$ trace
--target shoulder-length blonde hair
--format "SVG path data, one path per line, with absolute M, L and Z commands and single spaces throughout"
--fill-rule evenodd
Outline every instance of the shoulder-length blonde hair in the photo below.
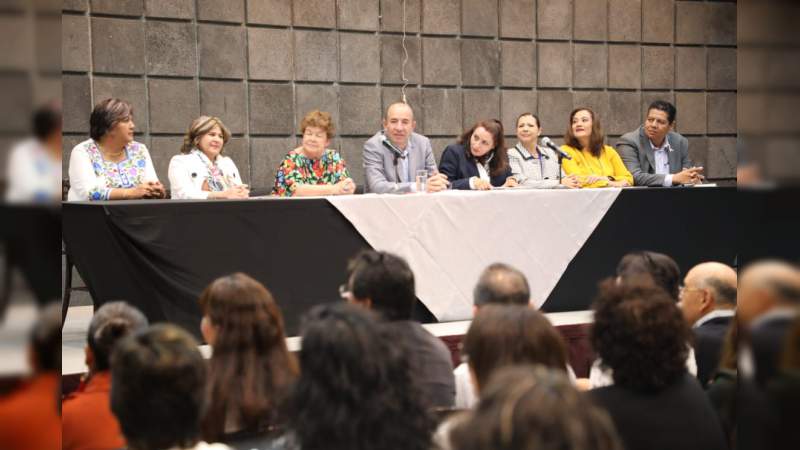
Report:
M 180 150 L 182 154 L 188 153 L 194 148 L 196 148 L 200 138 L 212 130 L 215 126 L 219 126 L 223 137 L 223 148 L 220 152 L 221 154 L 224 149 L 224 144 L 227 144 L 231 137 L 231 133 L 219 118 L 205 115 L 197 118 L 192 123 L 184 137 L 184 141 Z
M 602 151 L 605 141 L 604 133 L 599 119 L 593 110 L 588 107 L 580 107 L 573 110 L 570 115 L 566 133 L 564 139 L 566 144 L 579 150 L 582 150 L 582 146 L 577 138 L 574 136 L 572 128 L 572 122 L 575 115 L 581 111 L 587 111 L 590 115 L 592 119 L 592 127 L 589 139 L 589 151 L 593 156 L 598 157 Z

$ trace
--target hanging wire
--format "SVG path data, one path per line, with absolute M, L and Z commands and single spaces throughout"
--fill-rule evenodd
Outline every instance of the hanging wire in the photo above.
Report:
M 406 0 L 402 0 L 402 42 L 401 40 L 404 56 L 401 66 L 401 79 L 404 83 L 401 88 L 401 92 L 402 98 L 403 103 L 407 103 L 407 100 L 405 91 L 408 84 L 408 80 L 405 75 L 405 66 L 409 58 L 408 51 L 406 45 Z

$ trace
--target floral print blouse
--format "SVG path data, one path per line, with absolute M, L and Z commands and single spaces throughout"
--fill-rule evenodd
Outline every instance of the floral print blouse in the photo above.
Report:
M 70 191 L 68 195 L 68 200 L 108 200 L 112 189 L 119 188 L 131 188 L 148 181 L 158 181 L 148 150 L 143 144 L 134 141 L 128 144 L 125 149 L 125 159 L 119 162 L 114 162 L 105 160 L 95 140 L 89 139 L 74 147 L 70 156 L 69 172 L 70 182 Z
M 278 167 L 272 195 L 290 197 L 294 194 L 298 184 L 309 184 L 314 185 L 333 184 L 350 177 L 345 162 L 337 151 L 328 148 L 319 159 L 311 159 L 302 154 L 298 148 L 289 152 Z

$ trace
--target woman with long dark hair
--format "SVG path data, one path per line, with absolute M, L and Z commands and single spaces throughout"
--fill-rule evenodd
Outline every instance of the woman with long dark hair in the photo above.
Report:
M 218 442 L 223 435 L 241 432 L 261 432 L 278 422 L 277 410 L 298 373 L 297 362 L 288 351 L 285 340 L 283 317 L 278 306 L 270 293 L 261 283 L 242 273 L 234 274 L 219 278 L 210 284 L 201 295 L 200 304 L 203 314 L 201 328 L 204 338 L 214 351 L 210 360 L 206 395 L 208 406 L 202 419 L 202 435 L 205 440 Z
M 442 155 L 439 166 L 440 172 L 446 175 L 453 189 L 472 190 L 488 190 L 493 187 L 512 187 L 517 185 L 516 179 L 512 177 L 503 135 L 503 125 L 497 120 L 493 119 L 478 122 L 460 136 L 457 142 L 446 147 Z

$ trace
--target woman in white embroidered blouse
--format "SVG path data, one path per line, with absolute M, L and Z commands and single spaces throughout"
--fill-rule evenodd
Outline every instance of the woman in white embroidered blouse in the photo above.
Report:
M 201 116 L 193 121 L 184 138 L 181 154 L 173 157 L 170 162 L 168 172 L 172 199 L 240 199 L 249 197 L 249 187 L 242 182 L 237 168 L 232 159 L 221 154 L 224 146 L 230 139 L 231 134 L 219 118 L 206 116 Z
M 541 133 L 539 118 L 532 113 L 526 112 L 520 115 L 517 120 L 516 131 L 518 142 L 516 146 L 507 150 L 511 172 L 518 182 L 520 186 L 530 188 L 556 188 L 561 187 L 576 188 L 581 187 L 575 175 L 559 177 L 559 166 L 557 156 L 552 150 L 538 145 L 538 140 Z
M 148 198 L 162 198 L 166 195 L 163 185 L 159 182 L 147 148 L 142 144 L 134 141 L 133 109 L 128 102 L 114 98 L 108 98 L 95 105 L 90 117 L 90 134 L 91 138 L 75 146 L 70 155 L 69 170 L 70 188 L 68 194 L 68 201 L 137 199 Z

